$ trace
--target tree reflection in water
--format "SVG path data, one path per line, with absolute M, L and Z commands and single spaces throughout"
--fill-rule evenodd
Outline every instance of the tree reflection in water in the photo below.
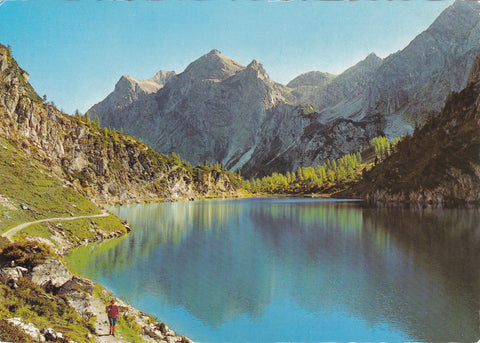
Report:
M 426 341 L 471 341 L 478 338 L 478 326 L 480 258 L 480 215 L 478 210 L 420 210 L 367 208 L 356 202 L 338 202 L 291 199 L 246 199 L 225 201 L 204 201 L 129 205 L 116 208 L 115 213 L 129 221 L 134 229 L 133 233 L 117 243 L 103 243 L 78 250 L 69 258 L 78 272 L 116 287 L 115 292 L 128 295 L 128 299 L 152 298 L 164 307 L 181 307 L 206 325 L 217 328 L 242 316 L 259 322 L 271 308 L 287 298 L 310 314 L 341 313 L 360 319 L 369 326 L 389 328 L 402 332 L 411 339 Z

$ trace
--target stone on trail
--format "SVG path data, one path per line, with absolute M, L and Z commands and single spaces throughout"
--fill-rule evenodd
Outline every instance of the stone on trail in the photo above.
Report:
M 44 263 L 37 266 L 33 268 L 32 273 L 32 281 L 40 286 L 45 289 L 52 287 L 59 288 L 72 279 L 73 275 L 69 272 L 67 268 L 60 260 L 53 258 L 48 258 Z

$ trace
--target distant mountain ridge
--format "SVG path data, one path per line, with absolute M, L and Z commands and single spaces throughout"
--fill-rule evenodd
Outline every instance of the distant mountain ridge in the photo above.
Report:
M 265 175 L 273 171 L 286 172 L 303 165 L 314 165 L 356 150 L 374 136 L 382 134 L 393 137 L 412 131 L 416 123 L 423 123 L 427 117 L 439 112 L 448 94 L 465 86 L 469 70 L 480 49 L 480 3 L 458 0 L 441 14 L 427 30 L 419 35 L 404 49 L 383 59 L 373 53 L 338 76 L 317 72 L 304 73 L 284 86 L 271 80 L 261 64 L 254 60 L 246 67 L 224 56 L 216 49 L 193 62 L 180 74 L 171 74 L 162 87 L 152 93 L 142 92 L 137 96 L 125 96 L 116 89 L 104 100 L 89 110 L 90 116 L 99 118 L 102 126 L 117 128 L 142 139 L 158 151 L 165 153 L 175 152 L 195 164 L 199 163 L 219 161 L 232 170 L 240 169 L 246 177 Z

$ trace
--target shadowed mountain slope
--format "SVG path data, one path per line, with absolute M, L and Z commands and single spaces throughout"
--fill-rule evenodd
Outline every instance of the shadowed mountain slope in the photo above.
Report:
M 458 93 L 454 92 L 448 98 L 444 107 L 438 116 L 430 118 L 423 127 L 416 130 L 412 136 L 405 137 L 397 146 L 394 152 L 388 158 L 365 175 L 365 180 L 353 188 L 351 192 L 374 200 L 457 204 L 465 202 L 480 202 L 480 55 L 474 63 L 466 88 Z

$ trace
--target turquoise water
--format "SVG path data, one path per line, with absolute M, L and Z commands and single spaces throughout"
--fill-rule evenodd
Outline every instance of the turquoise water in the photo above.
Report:
M 450 210 L 442 209 L 420 210 L 367 208 L 361 202 L 274 198 L 185 202 L 129 205 L 113 208 L 115 214 L 129 221 L 134 231 L 122 240 L 105 242 L 78 249 L 69 257 L 70 263 L 78 272 L 104 285 L 133 305 L 156 316 L 179 333 L 199 342 L 260 342 L 389 341 L 477 341 L 479 337 L 480 281 L 480 215 L 478 210 Z

